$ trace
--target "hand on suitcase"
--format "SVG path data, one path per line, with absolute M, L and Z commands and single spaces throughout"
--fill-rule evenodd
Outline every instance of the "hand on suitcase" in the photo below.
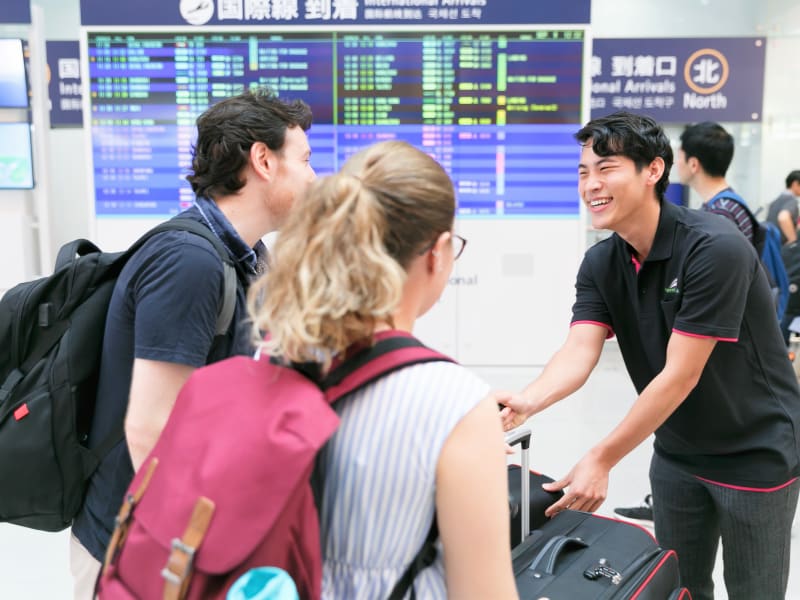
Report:
M 545 512 L 546 516 L 551 517 L 566 509 L 594 512 L 601 506 L 607 494 L 610 467 L 605 467 L 600 460 L 589 454 L 581 459 L 565 477 L 552 483 L 542 485 L 548 491 L 557 491 L 568 487 L 563 498 L 549 507 Z

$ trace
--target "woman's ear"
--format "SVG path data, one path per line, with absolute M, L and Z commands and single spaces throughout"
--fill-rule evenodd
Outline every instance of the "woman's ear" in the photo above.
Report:
M 441 272 L 444 268 L 444 264 L 447 259 L 446 256 L 447 245 L 451 243 L 452 234 L 448 231 L 441 233 L 437 238 L 428 255 L 429 257 L 429 270 L 432 272 Z

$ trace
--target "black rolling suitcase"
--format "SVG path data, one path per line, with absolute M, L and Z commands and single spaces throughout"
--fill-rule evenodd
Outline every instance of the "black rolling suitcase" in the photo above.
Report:
M 688 590 L 680 586 L 677 557 L 674 551 L 660 548 L 648 531 L 635 525 L 589 513 L 568 510 L 560 513 L 527 535 L 528 519 L 523 514 L 520 534 L 524 541 L 512 550 L 513 565 L 518 592 L 521 600 L 582 600 L 586 599 L 615 600 L 692 600 Z M 522 443 L 523 469 L 526 464 L 530 432 L 510 432 L 506 439 L 509 444 Z M 522 507 L 526 506 L 529 495 L 529 480 L 522 478 L 521 485 Z

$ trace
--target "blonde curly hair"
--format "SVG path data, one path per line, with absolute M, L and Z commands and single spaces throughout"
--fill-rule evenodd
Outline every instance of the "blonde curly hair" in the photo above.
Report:
M 401 299 L 407 268 L 414 258 L 429 248 L 441 233 L 452 229 L 455 207 L 453 184 L 446 172 L 432 157 L 411 145 L 401 141 L 387 141 L 372 145 L 350 158 L 339 173 L 316 181 L 304 198 L 298 200 L 280 233 L 272 253 L 270 271 L 251 286 L 248 303 L 254 334 L 263 350 L 293 362 L 318 362 L 327 370 L 332 359 L 357 342 L 371 342 L 377 323 L 393 324 L 392 317 Z M 262 342 L 264 332 L 269 332 L 268 340 Z

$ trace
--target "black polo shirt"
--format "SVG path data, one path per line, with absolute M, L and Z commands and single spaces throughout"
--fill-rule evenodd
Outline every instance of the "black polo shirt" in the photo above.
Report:
M 695 389 L 655 433 L 655 451 L 696 475 L 730 485 L 764 488 L 781 484 L 800 473 L 800 391 L 776 318 L 768 283 L 755 250 L 730 221 L 713 214 L 688 209 L 663 202 L 653 248 L 637 272 L 630 246 L 616 234 L 588 249 L 578 273 L 572 322 L 595 322 L 609 327 L 616 335 L 629 374 L 639 394 L 664 367 L 667 344 L 673 331 L 692 336 L 710 337 L 719 339 Z

